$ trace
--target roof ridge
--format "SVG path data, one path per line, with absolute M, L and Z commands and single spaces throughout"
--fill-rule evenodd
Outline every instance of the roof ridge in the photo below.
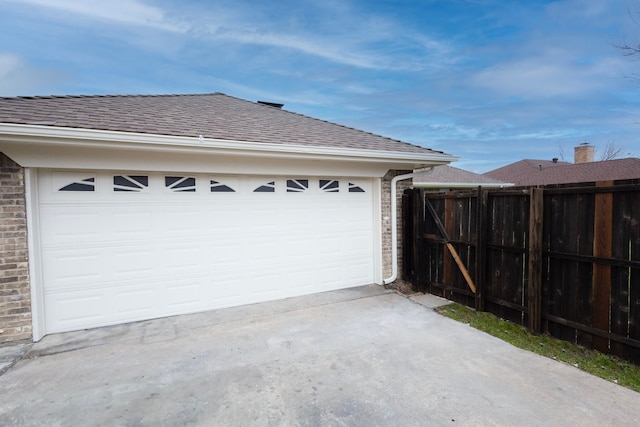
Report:
M 220 92 L 214 92 L 210 93 L 162 94 L 97 94 L 89 95 L 85 94 L 65 95 L 31 95 L 7 97 L 8 96 L 0 96 L 0 99 L 10 100 L 13 99 L 63 99 L 86 98 L 132 98 L 155 97 L 176 97 L 199 96 L 221 95 L 230 96 Z
M 558 167 L 589 167 L 593 165 L 601 165 L 607 163 L 619 162 L 624 161 L 640 161 L 640 158 L 628 157 L 623 158 L 603 160 L 597 160 L 589 162 L 574 163 L 568 162 L 558 163 Z

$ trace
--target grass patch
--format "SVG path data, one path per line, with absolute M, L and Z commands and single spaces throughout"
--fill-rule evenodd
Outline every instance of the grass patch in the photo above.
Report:
M 484 312 L 478 312 L 460 304 L 455 303 L 438 308 L 438 312 L 457 321 L 466 323 L 473 327 L 503 340 L 517 347 L 557 360 L 570 364 L 586 372 L 634 390 L 640 393 L 640 367 L 624 360 L 579 346 L 575 344 L 542 335 L 534 335 L 528 332 L 525 328 L 499 318 L 492 314 Z

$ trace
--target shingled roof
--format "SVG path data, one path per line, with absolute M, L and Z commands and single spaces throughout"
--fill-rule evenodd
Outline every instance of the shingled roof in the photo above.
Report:
M 450 189 L 457 188 L 465 188 L 481 186 L 496 188 L 513 185 L 512 184 L 468 171 L 447 165 L 442 165 L 430 168 L 414 176 L 413 181 L 414 187 L 427 188 L 446 188 Z
M 517 186 L 527 186 L 589 182 L 634 179 L 640 178 L 640 158 L 627 158 L 621 159 L 573 164 L 573 163 L 538 160 L 522 160 L 483 174 L 491 178 L 514 183 Z
M 268 103 L 255 103 L 219 93 L 205 94 L 177 95 L 119 95 L 97 96 L 56 96 L 0 98 L 0 123 L 7 123 L 101 130 L 190 137 L 277 144 L 289 144 L 307 146 L 344 148 L 422 154 L 445 154 L 441 152 L 280 109 Z

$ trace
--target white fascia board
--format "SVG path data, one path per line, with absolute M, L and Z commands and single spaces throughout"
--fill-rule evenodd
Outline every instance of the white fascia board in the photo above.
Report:
M 199 138 L 86 129 L 4 123 L 0 125 L 0 150 L 9 149 L 11 144 L 32 144 L 36 146 L 59 147 L 79 147 L 94 149 L 126 150 L 201 154 L 205 153 L 246 157 L 270 157 L 284 159 L 337 160 L 341 161 L 392 164 L 392 167 L 404 167 L 411 169 L 433 165 L 447 164 L 458 159 L 457 157 L 440 153 L 415 153 L 309 146 Z M 28 159 L 23 159 L 23 166 L 31 166 Z

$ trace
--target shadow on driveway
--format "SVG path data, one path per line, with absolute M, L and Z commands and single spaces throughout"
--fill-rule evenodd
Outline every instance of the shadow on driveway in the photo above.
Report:
M 261 304 L 45 337 L 32 346 L 28 354 L 0 377 L 0 425 L 95 425 L 348 426 L 403 426 L 488 425 L 567 426 L 635 425 L 640 394 L 585 373 L 571 366 L 520 350 L 502 341 L 433 312 L 426 300 L 413 300 L 375 285 Z

